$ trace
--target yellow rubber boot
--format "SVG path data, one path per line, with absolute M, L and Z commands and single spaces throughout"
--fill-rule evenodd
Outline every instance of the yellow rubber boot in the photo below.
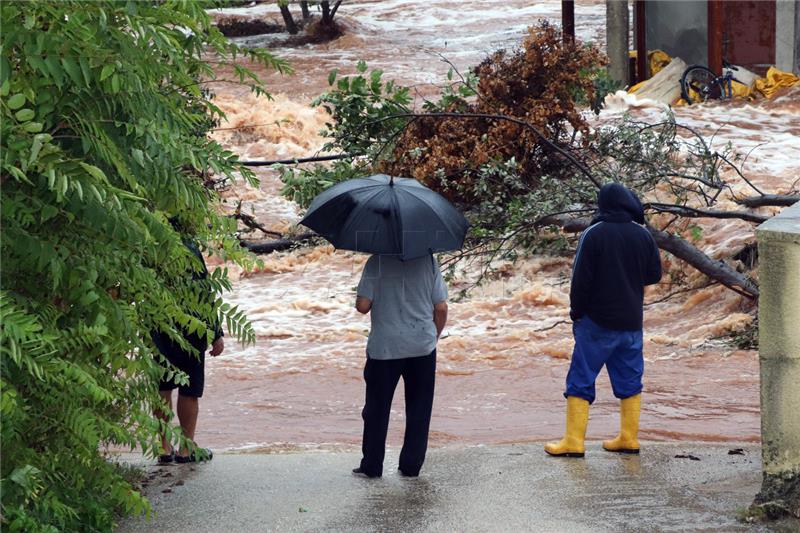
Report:
M 603 442 L 603 448 L 607 451 L 619 453 L 634 454 L 640 454 L 640 447 L 638 439 L 639 422 L 641 402 L 641 393 L 637 395 L 621 400 L 620 407 L 620 433 L 614 440 L 608 440 Z
M 562 440 L 556 443 L 549 443 L 545 445 L 545 451 L 549 454 L 554 456 L 573 457 L 584 457 L 585 451 L 584 443 L 589 413 L 589 402 L 582 398 L 571 396 L 567 398 L 567 419 L 565 436 Z

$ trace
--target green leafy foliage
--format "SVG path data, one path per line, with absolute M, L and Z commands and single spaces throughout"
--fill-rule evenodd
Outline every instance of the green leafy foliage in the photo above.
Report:
M 335 70 L 330 73 L 328 81 L 332 89 L 315 100 L 311 105 L 322 106 L 331 116 L 333 121 L 326 124 L 326 130 L 321 133 L 334 139 L 324 146 L 324 150 L 342 150 L 346 153 L 368 155 L 374 159 L 379 159 L 383 154 L 390 152 L 393 139 L 390 133 L 405 125 L 405 120 L 401 118 L 387 119 L 395 115 L 412 112 L 409 107 L 411 100 L 409 88 L 398 85 L 393 81 L 383 82 L 383 71 L 376 69 L 367 73 L 368 67 L 364 61 L 359 61 L 356 68 L 357 73 L 352 76 L 342 76 Z
M 332 166 L 316 165 L 310 168 L 304 167 L 286 167 L 282 169 L 280 178 L 284 184 L 281 194 L 305 208 L 309 206 L 314 197 L 327 188 L 339 182 L 364 176 L 369 173 L 368 164 L 362 160 L 347 160 L 336 161 Z
M 158 407 L 157 382 L 163 371 L 149 332 L 160 330 L 179 340 L 185 331 L 211 336 L 210 324 L 223 323 L 231 335 L 246 343 L 254 340 L 253 330 L 240 310 L 223 303 L 219 295 L 230 288 L 226 270 L 217 270 L 200 283 L 187 274 L 201 267 L 167 220 L 176 216 L 207 252 L 244 265 L 249 260 L 232 237 L 235 223 L 216 214 L 217 195 L 203 185 L 209 173 L 255 181 L 254 175 L 237 163 L 237 157 L 204 135 L 221 115 L 202 86 L 215 76 L 207 57 L 226 63 L 241 56 L 282 71 L 288 66 L 263 51 L 245 50 L 229 44 L 212 25 L 201 3 L 181 1 L 151 2 L 85 1 L 3 2 L 0 8 L 3 36 L 0 64 L 2 256 L 0 315 L 2 321 L 0 413 L 2 417 L 2 529 L 9 531 L 109 531 L 119 515 L 149 511 L 148 502 L 133 489 L 123 471 L 104 456 L 103 449 L 139 447 L 152 457 L 159 452 L 159 424 L 151 414 Z M 264 91 L 252 72 L 236 64 L 239 81 L 257 91 Z
M 594 94 L 590 103 L 591 109 L 598 115 L 603 106 L 605 97 L 609 94 L 612 94 L 623 88 L 622 82 L 614 79 L 609 74 L 607 69 L 603 68 L 595 71 L 591 77 L 594 88 Z
M 474 68 L 470 69 L 463 75 L 452 67 L 448 70 L 447 79 L 447 84 L 443 86 L 438 101 L 426 101 L 423 105 L 423 109 L 430 112 L 455 112 L 468 110 L 468 106 L 469 100 L 478 96 L 478 86 L 479 80 Z
M 359 61 L 354 76 L 340 76 L 337 70 L 331 71 L 327 80 L 332 89 L 315 100 L 312 105 L 321 106 L 331 115 L 332 119 L 321 134 L 332 139 L 322 147 L 324 151 L 342 151 L 354 157 L 337 161 L 331 165 L 315 165 L 311 167 L 285 167 L 280 174 L 284 185 L 281 194 L 306 208 L 315 196 L 328 187 L 338 182 L 370 174 L 374 167 L 373 163 L 392 153 L 395 137 L 394 132 L 405 123 L 405 119 L 387 118 L 398 114 L 410 112 L 410 89 L 399 85 L 392 81 L 383 82 L 383 72 L 379 69 L 369 71 L 365 61 Z

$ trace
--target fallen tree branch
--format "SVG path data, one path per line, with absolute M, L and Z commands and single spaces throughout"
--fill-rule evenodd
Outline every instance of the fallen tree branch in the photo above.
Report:
M 534 126 L 523 120 L 511 116 L 496 114 L 472 113 L 459 113 L 437 112 L 435 113 L 405 113 L 390 115 L 377 120 L 365 123 L 365 126 L 376 124 L 400 118 L 416 119 L 435 118 L 473 119 L 496 120 L 503 120 L 514 123 L 523 127 L 534 133 L 547 147 L 563 156 L 571 163 L 598 188 L 602 187 L 599 181 L 586 166 L 571 153 L 553 142 L 549 139 Z
M 285 165 L 298 164 L 314 162 L 321 162 L 353 158 L 364 154 L 339 154 L 323 156 L 307 157 L 287 159 L 277 160 L 255 160 L 241 161 L 237 162 L 243 166 L 254 167 L 271 166 L 280 164 Z
M 643 205 L 645 209 L 651 208 L 657 212 L 674 214 L 689 218 L 706 218 L 729 219 L 739 219 L 760 224 L 772 217 L 752 213 L 744 211 L 723 211 L 695 208 L 683 205 L 656 203 L 648 203 Z
M 744 275 L 723 261 L 713 259 L 696 247 L 681 237 L 647 226 L 656 243 L 660 249 L 668 252 L 687 263 L 710 278 L 718 281 L 725 286 L 741 295 L 751 299 L 757 299 L 759 295 L 759 290 L 756 284 Z M 566 231 L 576 233 L 589 227 L 591 220 L 587 218 L 575 218 L 571 219 L 561 216 L 553 216 L 548 223 L 561 226 Z
M 233 215 L 229 215 L 230 217 L 241 221 L 248 228 L 260 230 L 265 234 L 271 236 L 281 239 L 283 236 L 281 233 L 273 231 L 267 229 L 252 216 L 241 212 L 242 203 L 240 199 Z
M 763 195 L 740 198 L 734 198 L 734 202 L 747 207 L 754 208 L 769 206 L 775 206 L 788 207 L 800 201 L 800 195 L 778 194 L 763 194 Z
M 251 252 L 257 254 L 267 254 L 275 252 L 288 250 L 299 244 L 305 243 L 317 235 L 312 232 L 308 232 L 299 235 L 275 240 L 266 242 L 258 241 L 240 240 L 241 246 L 246 248 Z
M 686 262 L 707 276 L 718 281 L 730 289 L 742 295 L 752 299 L 757 299 L 759 295 L 759 289 L 755 283 L 723 261 L 713 259 L 681 237 L 647 226 L 660 249 L 667 251 Z

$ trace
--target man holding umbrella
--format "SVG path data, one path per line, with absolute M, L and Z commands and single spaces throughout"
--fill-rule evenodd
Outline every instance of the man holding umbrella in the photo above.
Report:
M 417 476 L 425 459 L 434 392 L 437 341 L 447 321 L 447 290 L 436 260 L 431 256 L 403 262 L 395 256 L 374 255 L 366 262 L 357 291 L 356 308 L 361 314 L 371 313 L 371 329 L 367 345 L 367 360 L 364 371 L 366 386 L 366 402 L 362 414 L 364 425 L 361 463 L 354 473 L 378 478 L 382 473 L 385 444 L 393 395 L 401 375 L 404 382 L 406 409 L 406 431 L 399 461 L 399 472 L 406 476 Z
M 362 414 L 364 425 L 361 464 L 352 473 L 373 478 L 382 476 L 386 438 L 393 395 L 400 378 L 404 381 L 406 408 L 406 431 L 399 461 L 399 472 L 405 476 L 418 476 L 425 458 L 434 392 L 437 342 L 447 320 L 447 288 L 433 253 L 461 249 L 468 226 L 463 216 L 444 198 L 412 179 L 379 175 L 342 182 L 328 189 L 315 198 L 301 223 L 314 230 L 338 248 L 374 254 L 366 262 L 357 291 L 356 309 L 363 314 L 371 313 L 371 329 L 367 345 L 367 360 L 365 365 L 366 401 Z

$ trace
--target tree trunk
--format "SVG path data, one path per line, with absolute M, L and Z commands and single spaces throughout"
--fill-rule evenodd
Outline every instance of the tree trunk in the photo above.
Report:
M 753 282 L 724 262 L 713 259 L 687 241 L 675 235 L 649 227 L 651 233 L 660 249 L 667 251 L 681 259 L 709 277 L 718 281 L 727 287 L 745 296 L 755 299 L 759 297 L 759 289 Z
M 308 5 L 308 1 L 301 1 L 300 3 L 302 14 L 303 20 L 308 20 L 310 17 L 310 13 Z
M 740 199 L 734 199 L 735 202 L 750 208 L 756 208 L 766 206 L 775 206 L 788 207 L 800 201 L 800 195 L 767 194 L 759 196 L 748 197 Z
M 288 32 L 292 35 L 296 35 L 298 32 L 298 28 L 289 9 L 288 5 L 280 2 L 279 8 Z
M 330 25 L 332 21 L 331 11 L 330 6 L 330 2 L 326 0 L 321 2 L 322 18 L 322 24 L 326 25 Z
M 299 244 L 308 241 L 317 235 L 310 232 L 292 237 L 265 242 L 244 240 L 240 241 L 241 246 L 245 247 L 251 252 L 257 254 L 267 254 L 275 252 L 288 250 Z
M 619 0 L 606 0 L 606 34 L 607 54 L 609 58 L 609 64 L 608 71 L 611 78 L 619 82 L 624 86 L 629 84 L 628 68 L 629 58 L 629 20 L 628 1 L 623 2 Z
M 757 299 L 759 295 L 759 289 L 755 283 L 723 261 L 713 259 L 692 244 L 678 236 L 647 226 L 650 232 L 659 248 L 668 252 L 687 263 L 710 278 L 718 281 L 722 284 L 740 294 L 753 299 Z M 562 215 L 556 215 L 544 218 L 539 221 L 540 226 L 551 224 L 561 226 L 565 231 L 574 232 L 580 232 L 589 227 L 590 219 L 586 218 L 573 218 Z

